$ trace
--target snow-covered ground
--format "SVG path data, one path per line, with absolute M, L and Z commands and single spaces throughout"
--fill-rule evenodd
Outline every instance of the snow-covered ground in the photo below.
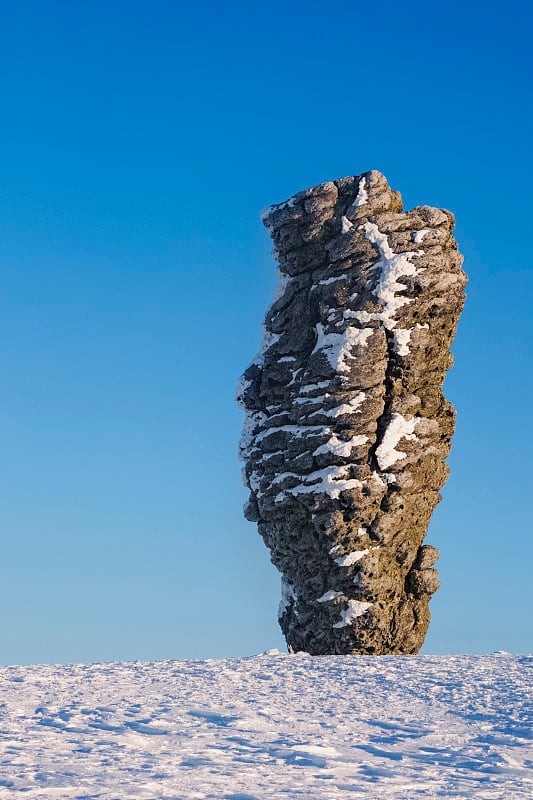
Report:
M 226 660 L 114 663 L 90 665 L 12 667 L 0 668 L 0 798 L 152 799 L 211 798 L 230 800 L 373 798 L 377 799 L 462 798 L 519 800 L 533 797 L 531 708 L 528 693 L 533 657 L 498 654 L 487 656 L 347 657 L 292 656 L 271 652 L 256 657 Z

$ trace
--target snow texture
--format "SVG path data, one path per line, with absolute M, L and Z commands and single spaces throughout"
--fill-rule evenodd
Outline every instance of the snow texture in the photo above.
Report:
M 380 256 L 378 264 L 380 271 L 380 279 L 377 286 L 376 295 L 383 309 L 380 313 L 357 312 L 357 318 L 362 322 L 371 319 L 380 320 L 388 331 L 393 331 L 397 323 L 395 316 L 396 312 L 403 306 L 411 302 L 411 298 L 397 294 L 405 290 L 405 285 L 398 280 L 403 277 L 411 277 L 417 275 L 418 271 L 409 258 L 424 254 L 422 250 L 397 254 L 391 248 L 386 234 L 380 232 L 378 226 L 374 223 L 367 221 L 361 226 L 367 239 L 377 246 Z M 394 334 L 394 346 L 397 353 L 403 356 L 408 355 L 410 351 L 408 345 L 410 338 L 411 330 L 396 330 Z
M 319 322 L 316 326 L 317 340 L 313 353 L 323 351 L 333 369 L 338 372 L 349 372 L 349 367 L 345 360 L 354 358 L 353 348 L 356 346 L 365 346 L 369 337 L 375 332 L 372 328 L 362 328 L 348 327 L 343 333 L 325 333 L 323 325 Z
M 317 602 L 321 603 L 330 601 L 340 597 L 344 597 L 344 594 L 341 592 L 333 590 L 328 590 L 330 591 L 325 592 L 321 597 L 317 598 Z
M 351 599 L 347 600 L 347 608 L 342 610 L 341 611 L 341 621 L 334 624 L 333 628 L 340 628 L 348 626 L 356 619 L 366 613 L 373 604 L 371 602 L 367 602 Z
M 366 189 L 366 178 L 362 177 L 358 188 L 358 192 L 355 200 L 353 204 L 355 208 L 368 203 L 368 193 Z
M 328 552 L 333 556 L 336 563 L 341 566 L 347 567 L 351 566 L 361 560 L 366 555 L 369 553 L 369 549 L 365 549 L 357 551 L 353 551 L 343 556 L 338 554 L 339 550 L 339 546 L 336 546 Z
M 432 800 L 439 798 L 487 800 L 529 800 L 532 795 L 531 657 L 502 654 L 487 656 L 337 656 L 316 658 L 270 651 L 262 656 L 228 660 L 113 663 L 89 665 L 6 667 L 0 669 L 2 692 L 0 711 L 0 797 L 4 800 L 57 798 L 61 800 L 360 800 Z
M 368 441 L 368 437 L 365 435 L 355 435 L 346 441 L 339 438 L 333 431 L 330 439 L 315 450 L 313 456 L 331 454 L 341 456 L 347 458 L 351 456 L 353 448 L 364 444 Z
M 399 460 L 405 458 L 407 454 L 404 452 L 396 450 L 396 447 L 402 439 L 417 441 L 417 437 L 413 432 L 418 421 L 415 417 L 407 421 L 400 413 L 394 413 L 386 429 L 381 443 L 376 450 L 376 457 L 381 470 L 385 470 L 395 463 Z
M 278 610 L 278 619 L 281 619 L 283 615 L 293 602 L 297 602 L 297 595 L 292 585 L 285 576 L 281 576 L 281 598 Z
M 330 466 L 304 475 L 293 473 L 283 473 L 273 478 L 272 483 L 279 483 L 289 477 L 301 482 L 293 487 L 285 489 L 276 495 L 275 502 L 282 502 L 287 493 L 293 495 L 323 493 L 328 495 L 334 499 L 338 498 L 341 492 L 350 489 L 362 487 L 362 483 L 357 479 L 346 477 L 349 471 L 347 467 Z

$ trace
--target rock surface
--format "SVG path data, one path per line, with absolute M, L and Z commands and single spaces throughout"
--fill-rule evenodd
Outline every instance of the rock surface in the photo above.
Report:
M 439 584 L 436 568 L 438 550 L 423 543 L 430 518 L 448 474 L 447 458 L 455 422 L 454 410 L 440 389 L 452 361 L 450 348 L 464 301 L 465 274 L 453 234 L 454 218 L 448 211 L 422 206 L 402 214 L 402 200 L 378 171 L 317 185 L 265 211 L 262 218 L 273 239 L 280 272 L 280 286 L 266 316 L 261 351 L 239 381 L 237 400 L 247 413 L 241 443 L 245 481 L 252 492 L 244 514 L 257 523 L 275 566 L 282 572 L 282 600 L 278 617 L 290 650 L 314 654 L 381 653 L 416 653 L 422 645 L 430 619 L 428 603 Z

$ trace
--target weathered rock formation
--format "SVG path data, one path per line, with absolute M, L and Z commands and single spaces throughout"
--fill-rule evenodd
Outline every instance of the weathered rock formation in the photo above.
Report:
M 237 399 L 246 412 L 241 448 L 246 482 L 252 492 L 244 514 L 255 522 L 283 579 L 279 618 L 290 650 L 314 653 L 417 653 L 423 641 L 430 620 L 428 601 L 440 584 L 434 566 L 439 551 L 422 543 L 448 474 L 447 457 L 454 428 L 454 410 L 441 391 L 446 371 L 452 366 L 450 347 L 464 300 L 465 276 L 453 234 L 453 214 L 423 205 L 403 214 L 400 194 L 391 190 L 383 174 L 374 171 L 312 187 L 267 210 L 262 218 L 274 241 L 281 281 L 274 301 L 266 316 L 261 351 L 240 380 Z

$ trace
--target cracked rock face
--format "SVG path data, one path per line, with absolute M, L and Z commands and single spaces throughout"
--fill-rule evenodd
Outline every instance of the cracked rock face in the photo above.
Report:
M 255 522 L 283 578 L 279 620 L 290 650 L 318 654 L 417 653 L 429 625 L 429 599 L 440 585 L 434 565 L 439 551 L 422 543 L 448 474 L 447 457 L 454 428 L 454 411 L 440 389 L 453 360 L 449 350 L 464 301 L 465 276 L 453 234 L 453 214 L 424 205 L 402 214 L 402 202 L 381 173 L 375 171 L 318 185 L 266 210 L 262 218 L 273 240 L 281 279 L 274 301 L 266 316 L 261 351 L 239 381 L 237 400 L 247 413 L 240 448 L 250 497 L 244 514 Z

